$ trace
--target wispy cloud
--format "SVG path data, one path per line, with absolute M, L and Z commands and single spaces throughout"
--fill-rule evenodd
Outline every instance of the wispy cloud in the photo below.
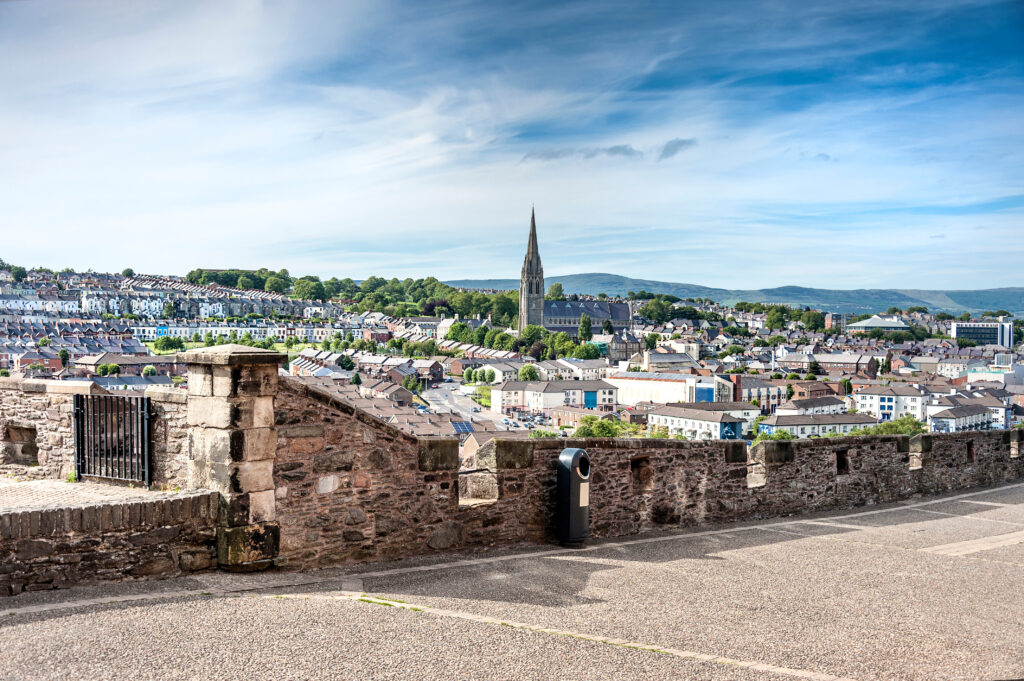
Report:
M 601 157 L 617 157 L 631 159 L 642 159 L 645 154 L 628 144 L 620 144 L 606 147 L 592 148 L 574 148 L 544 149 L 526 153 L 523 157 L 523 161 L 535 160 L 542 161 L 548 161 L 571 158 L 591 159 Z
M 694 138 L 682 139 L 684 138 L 675 138 L 665 143 L 659 156 L 659 160 L 666 160 L 672 158 L 682 151 L 691 148 L 697 144 L 697 140 Z
M 943 287 L 947 272 L 958 271 L 957 286 L 1019 285 L 1024 213 L 1019 180 L 1024 174 L 1024 101 L 1023 10 L 1019 3 L 982 0 L 911 0 L 899 3 L 812 3 L 795 14 L 787 3 L 752 0 L 726 13 L 712 3 L 645 3 L 623 21 L 620 2 L 526 3 L 514 9 L 483 2 L 411 3 L 217 2 L 53 2 L 0 3 L 0 228 L 5 260 L 30 264 L 181 272 L 196 266 L 264 266 L 339 276 L 516 276 L 531 203 L 536 203 L 546 272 L 600 271 L 737 288 L 779 285 Z M 722 267 L 736 251 L 759 254 L 739 267 Z M 811 247 L 817 260 L 793 269 L 793 256 Z M 943 248 L 928 252 L 921 244 L 944 233 Z M 863 249 L 883 238 L 890 249 Z M 985 240 L 973 229 L 984 222 Z

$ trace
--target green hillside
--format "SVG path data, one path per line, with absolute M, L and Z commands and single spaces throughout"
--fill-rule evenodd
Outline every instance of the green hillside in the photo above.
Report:
M 546 284 L 561 283 L 566 293 L 624 295 L 629 291 L 645 291 L 675 295 L 681 298 L 709 298 L 722 303 L 733 303 L 740 301 L 781 303 L 796 306 L 805 306 L 837 312 L 862 313 L 884 311 L 890 307 L 926 306 L 930 311 L 969 312 L 1004 309 L 1019 315 L 1024 313 L 1024 287 L 963 291 L 952 290 L 874 289 L 838 290 L 789 286 L 755 290 L 733 290 L 701 286 L 692 284 L 630 278 L 606 273 L 588 273 L 545 278 Z M 456 280 L 445 282 L 455 287 L 493 289 L 518 289 L 519 281 L 515 279 L 489 279 L 485 280 Z

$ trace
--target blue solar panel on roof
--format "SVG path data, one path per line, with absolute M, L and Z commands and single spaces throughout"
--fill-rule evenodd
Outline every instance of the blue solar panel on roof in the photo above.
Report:
M 460 422 L 454 421 L 450 423 L 456 433 L 470 433 L 474 432 L 473 424 L 468 422 Z

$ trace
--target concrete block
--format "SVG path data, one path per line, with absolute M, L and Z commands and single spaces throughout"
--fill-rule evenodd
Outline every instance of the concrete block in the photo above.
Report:
M 219 566 L 225 569 L 242 568 L 247 564 L 267 562 L 269 568 L 269 561 L 278 555 L 280 543 L 280 527 L 275 523 L 260 523 L 236 527 L 217 527 L 217 556 Z
M 233 426 L 233 414 L 235 405 L 226 398 L 214 397 L 202 397 L 190 395 L 187 405 L 186 422 L 187 426 L 199 426 L 211 428 L 227 429 Z
M 253 492 L 249 494 L 249 523 L 262 523 L 276 520 L 276 500 L 275 490 L 272 489 L 259 492 Z
M 213 396 L 213 383 L 212 366 L 195 365 L 190 367 L 188 379 L 188 395 L 198 397 Z
M 747 449 L 746 442 L 741 440 L 732 440 L 730 441 L 724 441 L 725 455 L 725 459 L 726 463 L 747 463 Z
M 422 471 L 457 470 L 459 466 L 458 453 L 459 440 L 455 438 L 433 439 L 420 438 L 418 442 L 418 468 Z
M 189 429 L 189 447 L 193 459 L 200 459 L 215 463 L 227 463 L 234 460 L 233 451 L 234 432 L 226 429 L 196 426 Z
M 534 443 L 524 440 L 504 440 L 494 437 L 494 466 L 499 469 L 520 469 L 532 467 L 534 454 Z
M 274 486 L 273 479 L 273 460 L 268 460 L 261 461 L 241 462 L 233 464 L 233 470 L 231 474 L 231 491 L 236 493 L 272 490 Z
M 232 453 L 232 458 L 237 461 L 258 461 L 272 459 L 276 456 L 277 434 L 273 428 L 249 428 L 235 432 L 239 435 L 233 434 L 232 439 L 233 444 Z M 240 452 L 236 444 L 241 439 Z
M 760 448 L 763 458 L 763 464 L 780 464 L 794 461 L 795 456 L 792 441 L 781 440 L 766 440 L 755 446 Z
M 271 396 L 277 391 L 277 365 L 216 365 L 212 367 L 213 385 L 213 395 L 224 397 L 244 397 Z

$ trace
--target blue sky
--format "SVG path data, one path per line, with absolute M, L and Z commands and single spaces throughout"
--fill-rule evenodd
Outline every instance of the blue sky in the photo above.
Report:
M 194 267 L 268 267 L 327 276 L 516 277 L 521 266 L 531 205 L 536 205 L 542 255 L 547 275 L 597 272 L 735 288 L 799 285 L 839 288 L 979 288 L 1024 284 L 1024 3 L 939 0 L 888 2 L 413 2 L 45 2 L 0 2 L 0 258 L 29 265 L 183 273 Z

